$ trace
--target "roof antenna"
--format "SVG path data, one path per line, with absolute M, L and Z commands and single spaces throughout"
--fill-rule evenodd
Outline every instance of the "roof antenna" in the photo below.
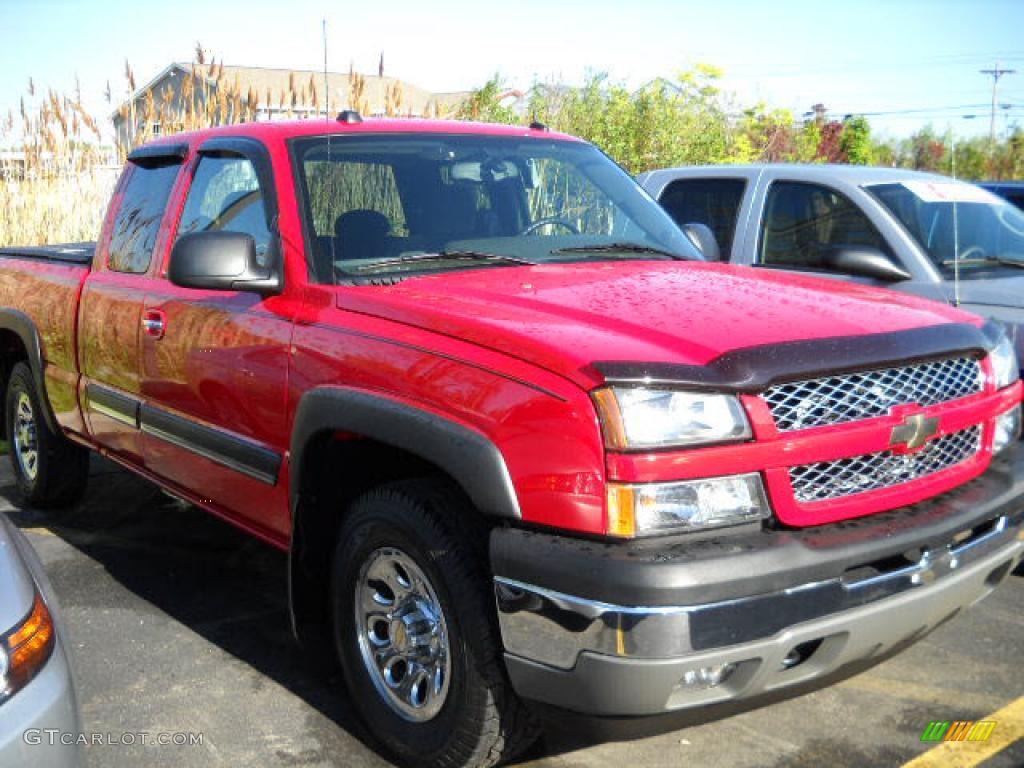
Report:
M 957 198 L 954 192 L 953 199 L 953 225 L 954 267 L 954 307 L 960 307 L 960 266 L 959 243 Z M 951 134 L 951 174 L 954 181 L 956 180 L 956 143 L 955 134 Z
M 328 76 L 327 47 L 326 18 L 322 20 L 323 59 L 324 63 L 323 67 L 324 81 L 325 105 L 326 109 L 325 114 L 325 118 L 329 123 L 331 114 L 330 105 L 330 96 Z

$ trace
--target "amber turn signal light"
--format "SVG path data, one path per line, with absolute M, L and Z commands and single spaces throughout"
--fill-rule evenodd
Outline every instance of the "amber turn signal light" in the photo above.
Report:
M 5 635 L 0 652 L 6 656 L 6 674 L 0 678 L 0 701 L 12 695 L 25 686 L 38 674 L 49 658 L 55 644 L 55 629 L 52 618 L 41 596 L 37 593 L 30 613 L 24 621 Z

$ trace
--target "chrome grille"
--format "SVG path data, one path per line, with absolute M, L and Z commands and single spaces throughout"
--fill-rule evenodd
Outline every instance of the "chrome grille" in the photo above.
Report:
M 933 440 L 918 452 L 900 455 L 888 450 L 882 452 L 794 467 L 788 471 L 796 500 L 801 503 L 829 500 L 906 483 L 949 468 L 966 460 L 976 454 L 980 449 L 981 425 L 976 426 Z
M 908 404 L 930 406 L 964 397 L 982 391 L 982 376 L 979 361 L 968 356 L 899 367 L 786 383 L 768 388 L 763 395 L 781 432 L 842 423 L 886 415 L 893 406 Z

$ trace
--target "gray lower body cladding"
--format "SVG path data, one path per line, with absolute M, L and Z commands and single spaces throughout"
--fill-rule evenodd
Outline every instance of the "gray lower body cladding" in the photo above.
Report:
M 740 531 L 711 538 L 612 543 L 577 540 L 508 528 L 493 531 L 491 544 L 496 600 L 509 673 L 517 692 L 524 697 L 587 715 L 615 717 L 717 709 L 722 705 L 752 703 L 871 665 L 920 638 L 990 592 L 1024 556 L 1024 452 L 1016 446 L 980 478 L 929 502 L 858 520 L 797 531 Z

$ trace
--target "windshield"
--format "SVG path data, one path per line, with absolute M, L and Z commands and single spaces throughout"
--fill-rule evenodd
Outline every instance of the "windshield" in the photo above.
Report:
M 324 284 L 390 275 L 523 264 L 618 259 L 702 258 L 663 210 L 620 168 L 590 144 L 562 140 L 475 135 L 409 134 L 395 135 L 331 136 L 294 140 L 292 144 L 314 278 Z
M 953 271 L 955 258 L 968 277 L 971 269 L 978 269 L 1002 262 L 1024 263 L 1024 212 L 976 186 L 954 181 L 915 181 L 874 185 L 866 189 L 888 208 L 920 245 L 935 264 L 945 273 Z

